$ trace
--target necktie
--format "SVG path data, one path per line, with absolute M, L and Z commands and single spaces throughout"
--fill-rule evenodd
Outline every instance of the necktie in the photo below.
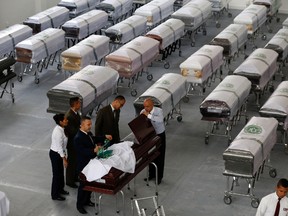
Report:
M 279 216 L 280 206 L 280 202 L 281 198 L 278 198 L 278 200 L 275 211 L 274 216 Z

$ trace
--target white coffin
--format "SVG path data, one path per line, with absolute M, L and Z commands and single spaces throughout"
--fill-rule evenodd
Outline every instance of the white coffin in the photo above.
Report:
M 16 50 L 16 60 L 20 62 L 31 63 L 36 63 L 45 58 L 64 48 L 65 44 L 65 33 L 64 31 L 60 29 L 49 28 L 45 30 L 33 36 L 32 36 L 25 40 L 17 44 L 15 48 Z
M 0 31 L 0 57 L 6 55 L 4 54 L 9 54 L 14 51 L 15 46 L 20 42 L 32 36 L 32 29 L 26 25 L 18 24 L 16 24 Z
M 274 51 L 269 49 L 259 48 L 254 51 L 249 56 L 233 73 L 233 74 L 247 77 L 252 83 L 252 88 L 257 90 L 261 90 L 261 92 L 268 83 L 276 72 L 277 70 L 277 60 L 278 54 Z
M 108 18 L 108 14 L 105 12 L 101 10 L 92 10 L 90 11 L 70 20 L 63 24 L 62 28 L 65 32 L 65 36 L 68 38 L 82 39 L 94 33 L 102 28 L 107 24 Z
M 223 47 L 219 46 L 209 45 L 204 45 L 204 46 L 194 53 L 189 57 L 184 62 L 180 64 L 181 74 L 185 77 L 186 77 L 188 82 L 191 83 L 197 83 L 201 84 L 206 81 L 210 76 L 220 68 L 223 63 Z
M 174 5 L 174 7 L 178 8 L 183 6 L 192 0 L 175 0 Z
M 251 86 L 251 82 L 247 78 L 239 76 L 234 75 L 230 75 L 225 77 L 221 83 L 204 99 L 200 106 L 200 110 L 201 114 L 205 117 L 223 117 L 231 119 L 235 116 L 237 112 L 246 101 L 250 92 Z
M 133 76 L 144 68 L 148 66 L 154 60 L 155 60 L 159 53 L 159 41 L 143 36 L 139 36 L 110 54 L 105 57 L 106 62 L 106 66 L 113 68 L 118 71 L 121 77 L 131 78 Z
M 105 36 L 97 35 L 91 35 L 74 46 L 68 49 L 61 53 L 61 55 L 62 69 L 70 71 L 78 71 L 90 64 L 94 64 L 109 54 L 109 38 Z
M 277 127 L 278 123 L 276 119 L 272 118 L 252 117 L 251 119 L 240 132 L 233 141 L 228 148 L 224 151 L 223 156 L 224 161 L 225 159 L 225 170 L 223 174 L 226 175 L 248 177 L 250 178 L 254 176 L 260 167 L 263 163 L 265 159 L 267 159 L 272 149 L 276 142 L 277 138 Z
M 185 24 L 180 20 L 171 18 L 163 23 L 154 28 L 145 35 L 160 41 L 160 49 L 163 50 L 170 45 L 179 39 L 183 36 L 184 36 L 184 30 Z
M 176 11 L 170 17 L 182 20 L 185 24 L 185 29 L 190 30 L 194 30 L 200 26 L 210 17 L 212 8 L 212 3 L 207 0 L 191 0 L 191 1 Z
M 268 16 L 272 16 L 275 15 L 281 6 L 282 5 L 281 0 L 253 0 L 253 4 L 266 6 L 268 10 L 267 13 Z
M 68 10 L 69 8 L 69 14 L 70 18 L 74 18 L 79 15 L 89 11 L 93 9 L 95 9 L 96 5 L 100 3 L 100 0 L 61 0 L 58 4 L 58 6 L 62 6 L 67 8 Z
M 215 12 L 219 12 L 223 10 L 224 8 L 228 9 L 228 5 L 230 1 L 231 3 L 231 0 L 209 0 L 212 4 L 212 11 Z
M 277 52 L 279 56 L 278 55 L 278 60 L 283 61 L 284 61 L 287 59 L 288 51 L 288 29 L 280 29 L 273 37 L 265 46 L 265 48 L 271 49 Z
M 286 18 L 283 22 L 282 24 L 284 29 L 287 29 L 288 27 L 288 18 Z
M 138 36 L 142 35 L 146 31 L 146 27 L 147 23 L 146 19 L 141 16 L 135 15 L 132 16 L 112 26 L 105 30 L 105 34 L 109 37 L 112 42 L 117 43 L 124 44 Z
M 132 10 L 132 6 L 133 2 L 132 0 L 103 0 L 105 1 L 101 1 L 96 7 L 96 9 L 102 10 L 108 13 L 109 17 L 111 20 L 115 20 L 126 14 L 130 11 Z
M 33 33 L 38 33 L 48 28 L 58 28 L 62 25 L 67 21 L 69 20 L 69 11 L 66 7 L 55 6 L 48 9 L 37 14 L 27 18 L 23 23 L 23 24 L 27 25 L 33 29 Z
M 251 4 L 246 8 L 239 14 L 234 18 L 234 23 L 237 24 L 241 24 L 246 25 L 247 31 L 248 29 L 248 34 L 252 34 L 258 30 L 266 21 L 267 17 L 266 15 L 267 11 L 267 9 L 266 7 L 261 5 L 257 5 Z
M 48 112 L 57 113 L 65 113 L 69 108 L 69 99 L 76 96 L 80 97 L 82 102 L 81 104 L 82 106 L 81 110 L 83 115 L 85 115 L 94 108 L 114 93 L 117 87 L 117 81 L 119 76 L 117 71 L 107 67 L 91 65 L 88 65 L 80 71 L 62 82 L 54 87 L 48 91 L 47 95 L 49 99 L 49 105 Z
M 151 98 L 153 101 L 155 106 L 160 107 L 162 108 L 164 117 L 165 116 L 169 116 L 168 115 L 176 106 L 185 95 L 186 97 L 186 79 L 182 76 L 178 74 L 172 73 L 169 73 L 165 74 L 150 87 L 139 97 L 134 101 L 134 105 L 136 113 L 137 114 L 141 113 L 140 112 L 144 107 L 143 108 L 143 103 L 146 98 Z
M 154 0 L 138 8 L 134 13 L 136 15 L 138 15 L 146 17 L 148 26 L 153 26 L 161 22 L 173 13 L 173 7 L 174 1 L 172 0 Z
M 222 46 L 224 49 L 223 54 L 224 56 L 233 57 L 235 53 L 237 53 L 239 50 L 241 48 L 246 44 L 247 40 L 247 36 L 248 32 L 246 27 L 244 26 L 246 25 L 235 24 L 231 24 L 227 27 L 214 38 L 210 43 L 211 45 L 215 45 Z

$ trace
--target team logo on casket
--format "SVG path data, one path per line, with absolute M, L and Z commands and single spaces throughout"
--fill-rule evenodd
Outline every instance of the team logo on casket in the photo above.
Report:
M 85 70 L 83 73 L 83 74 L 88 75 L 93 75 L 94 74 L 93 70 Z
M 266 55 L 261 53 L 254 55 L 258 57 L 260 58 L 265 59 L 266 59 Z
M 283 93 L 288 94 L 288 88 L 283 88 L 279 89 L 279 92 Z
M 227 88 L 233 88 L 235 86 L 233 84 L 229 83 L 222 83 L 221 86 Z
M 262 132 L 262 128 L 260 126 L 256 125 L 248 125 L 248 126 L 244 128 L 244 132 L 246 133 L 255 134 L 261 134 Z
M 170 85 L 170 82 L 168 80 L 164 80 L 160 83 L 166 85 Z

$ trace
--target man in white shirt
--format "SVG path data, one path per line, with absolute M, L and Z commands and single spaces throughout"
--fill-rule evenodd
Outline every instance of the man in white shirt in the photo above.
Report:
M 277 184 L 276 191 L 262 198 L 257 210 L 256 216 L 287 216 L 288 214 L 288 198 L 286 197 L 288 190 L 288 180 L 283 178 L 279 180 Z
M 161 145 L 159 151 L 160 151 L 160 155 L 153 161 L 157 166 L 158 170 L 158 184 L 160 184 L 162 180 L 164 172 L 165 155 L 166 147 L 166 140 L 165 129 L 164 118 L 162 109 L 154 106 L 154 103 L 151 98 L 146 98 L 148 99 L 145 99 L 143 104 L 145 108 L 139 113 L 146 115 L 148 119 L 150 119 L 151 122 L 155 130 L 157 135 L 161 138 Z M 154 179 L 156 175 L 154 166 L 150 164 L 149 169 L 149 180 L 150 180 Z

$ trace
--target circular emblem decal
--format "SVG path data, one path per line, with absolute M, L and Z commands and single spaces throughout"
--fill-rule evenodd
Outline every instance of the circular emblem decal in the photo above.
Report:
M 261 134 L 262 132 L 262 128 L 260 126 L 256 125 L 248 125 L 248 126 L 244 128 L 244 132 L 246 133 L 255 134 Z
M 225 83 L 221 84 L 222 87 L 231 88 L 235 87 L 234 86 L 233 84 L 229 83 Z
M 288 92 L 288 88 L 282 88 L 278 90 L 280 91 L 278 92 L 285 93 L 287 94 Z
M 170 85 L 170 82 L 168 80 L 164 80 L 160 83 L 166 85 Z

